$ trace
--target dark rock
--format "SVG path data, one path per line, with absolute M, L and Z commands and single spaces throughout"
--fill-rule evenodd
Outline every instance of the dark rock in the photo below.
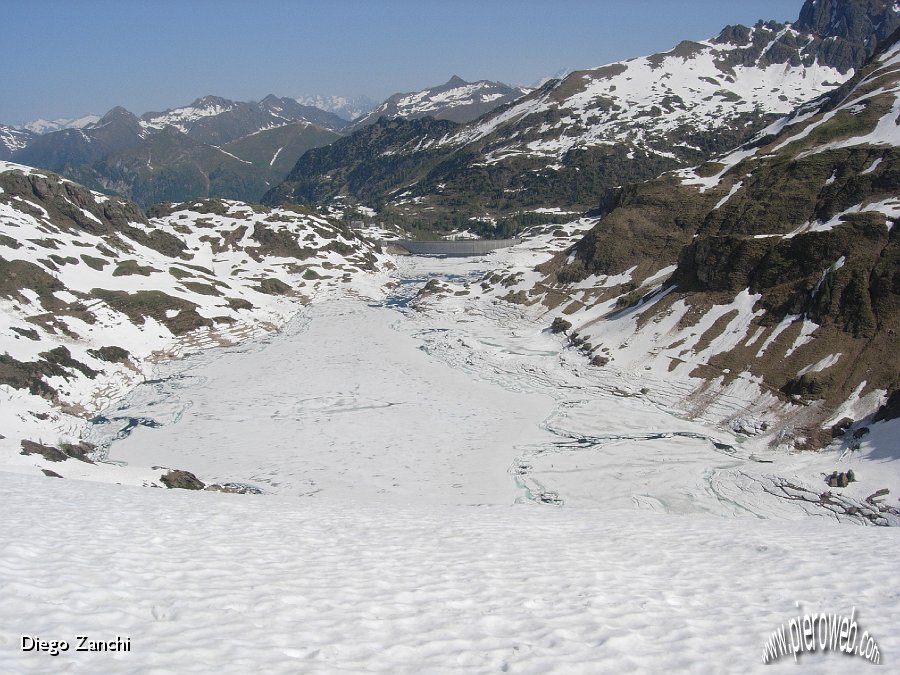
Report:
M 571 322 L 567 320 L 560 317 L 556 317 L 553 321 L 550 327 L 550 331 L 555 334 L 564 333 L 569 330 L 572 326 Z
M 844 473 L 840 473 L 838 479 L 838 486 L 842 488 L 847 487 L 849 481 L 847 475 Z
M 855 474 L 853 470 L 852 469 L 847 471 L 847 478 L 849 482 L 855 482 L 856 480 Z
M 251 485 L 236 483 L 224 483 L 220 484 L 213 484 L 209 485 L 204 488 L 207 491 L 228 493 L 237 494 L 264 494 L 263 490 L 257 487 Z
M 853 420 L 847 417 L 841 418 L 841 420 L 831 427 L 832 438 L 837 438 L 844 435 L 845 433 L 853 423 Z
M 98 349 L 89 349 L 87 353 L 102 361 L 114 363 L 124 363 L 128 361 L 129 356 L 129 352 L 123 348 L 116 346 L 105 346 Z
M 161 476 L 160 481 L 167 487 L 171 489 L 177 488 L 191 490 L 203 490 L 206 485 L 190 472 L 182 470 L 171 470 L 166 474 Z
M 42 469 L 43 474 L 46 476 L 50 477 L 63 478 L 61 475 L 51 470 L 47 469 Z
M 877 491 L 871 495 L 866 498 L 866 501 L 870 503 L 875 504 L 877 499 L 888 495 L 890 491 L 886 487 Z
M 888 37 L 900 24 L 900 17 L 893 10 L 894 0 L 859 0 L 852 2 L 845 0 L 806 0 L 794 28 L 798 30 L 815 34 L 822 37 L 835 37 L 841 40 L 824 40 L 819 47 L 820 55 L 842 72 L 851 67 L 858 67 L 865 58 L 873 54 L 878 43 Z M 828 50 L 829 46 L 843 48 L 841 54 Z
M 900 417 L 900 389 L 895 389 L 889 396 L 887 401 L 879 409 L 876 413 L 873 420 L 875 422 L 891 420 Z
M 853 438 L 858 440 L 869 434 L 870 430 L 868 427 L 861 427 L 854 432 Z
M 24 439 L 20 441 L 22 449 L 20 454 L 25 455 L 39 454 L 49 461 L 60 462 L 67 460 L 70 457 L 60 449 L 34 442 L 29 440 Z
M 60 449 L 68 456 L 85 462 L 93 464 L 88 455 L 96 449 L 96 446 L 90 443 L 82 441 L 76 444 L 66 443 L 60 444 Z

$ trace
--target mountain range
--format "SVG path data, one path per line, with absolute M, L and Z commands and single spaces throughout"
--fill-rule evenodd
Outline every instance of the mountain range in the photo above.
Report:
M 525 91 L 492 82 L 466 83 L 455 77 L 448 84 L 411 95 L 394 95 L 377 110 L 378 116 L 366 114 L 372 107 L 366 98 L 310 97 L 306 99 L 345 114 L 358 112 L 362 115 L 353 123 L 334 112 L 289 98 L 270 95 L 257 102 L 240 102 L 213 96 L 201 97 L 189 105 L 158 112 L 148 112 L 139 117 L 118 106 L 102 117 L 89 116 L 76 120 L 39 121 L 29 125 L 35 130 L 0 125 L 0 158 L 57 171 L 92 188 L 132 199 L 144 207 L 160 201 L 176 201 L 213 196 L 255 201 L 284 178 L 306 150 L 331 143 L 341 135 L 375 122 L 379 116 L 418 116 L 425 113 L 467 121 Z M 410 105 L 409 99 L 415 98 L 418 107 Z
M 804 102 L 839 86 L 862 65 L 877 41 L 886 38 L 900 23 L 900 13 L 895 3 L 884 0 L 837 2 L 805 2 L 796 23 L 760 22 L 751 27 L 727 26 L 717 37 L 701 42 L 683 42 L 668 52 L 574 72 L 465 124 L 427 124 L 399 119 L 362 129 L 354 135 L 305 154 L 283 184 L 268 193 L 263 201 L 326 204 L 332 199 L 353 200 L 381 211 L 387 219 L 433 227 L 458 226 L 460 222 L 528 222 L 522 216 L 549 208 L 580 212 L 606 204 L 618 186 L 647 179 L 676 168 L 693 165 L 752 138 L 767 125 Z

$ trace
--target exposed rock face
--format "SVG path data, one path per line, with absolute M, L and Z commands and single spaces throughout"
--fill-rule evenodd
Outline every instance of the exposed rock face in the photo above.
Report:
M 132 222 L 147 223 L 146 217 L 134 203 L 125 200 L 111 199 L 99 201 L 91 190 L 51 173 L 26 173 L 14 171 L 0 172 L 0 185 L 8 199 L 18 197 L 39 203 L 47 212 L 50 219 L 59 226 L 79 229 L 87 233 L 107 235 L 126 227 Z
M 837 63 L 838 67 L 857 67 L 873 54 L 878 44 L 887 39 L 900 25 L 900 14 L 895 9 L 896 3 L 892 0 L 806 0 L 794 25 L 799 30 L 821 36 L 835 36 L 843 39 L 844 45 L 835 40 L 831 46 L 821 46 L 821 53 L 824 58 Z

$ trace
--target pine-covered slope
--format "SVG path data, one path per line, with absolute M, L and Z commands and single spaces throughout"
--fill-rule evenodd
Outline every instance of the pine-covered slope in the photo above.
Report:
M 155 208 L 148 219 L 134 203 L 97 193 L 49 172 L 2 162 L 0 176 L 0 386 L 5 401 L 0 408 L 0 464 L 9 469 L 33 472 L 42 468 L 64 476 L 125 480 L 124 475 L 88 463 L 95 449 L 80 444 L 80 438 L 90 419 L 152 372 L 152 362 L 210 346 L 232 343 L 276 328 L 297 311 L 300 305 L 331 287 L 349 283 L 366 287 L 385 261 L 370 245 L 321 217 L 301 210 L 272 209 L 233 201 L 207 200 Z M 144 468 L 129 477 L 159 484 L 160 472 Z
M 347 159 L 382 186 L 376 195 L 327 171 L 319 174 L 313 156 L 302 157 L 294 173 L 304 176 L 304 189 L 293 193 L 290 184 L 278 188 L 279 199 L 310 201 L 310 194 L 342 195 L 374 207 L 393 206 L 415 220 L 440 225 L 456 214 L 489 220 L 518 213 L 550 208 L 585 211 L 607 203 L 611 188 L 657 176 L 664 171 L 695 164 L 746 141 L 770 123 L 802 103 L 835 88 L 861 66 L 877 41 L 900 25 L 900 8 L 886 0 L 837 0 L 828 3 L 807 1 L 796 24 L 759 23 L 752 27 L 728 26 L 715 38 L 701 42 L 684 42 L 669 52 L 575 72 L 456 129 L 441 138 L 422 137 L 430 152 L 423 157 L 403 126 L 397 126 L 398 142 L 380 141 L 393 163 L 367 159 L 363 154 Z M 400 163 L 406 167 L 400 175 L 393 168 Z
M 285 202 L 316 203 L 327 203 L 349 193 L 364 203 L 382 206 L 384 194 L 398 184 L 408 180 L 424 167 L 445 156 L 436 147 L 439 140 L 459 126 L 450 121 L 427 118 L 407 120 L 401 118 L 389 119 L 382 117 L 376 122 L 327 146 L 311 150 L 295 165 L 284 181 L 266 194 L 261 201 L 273 205 Z
M 881 52 L 846 85 L 772 125 L 751 144 L 714 161 L 624 189 L 603 219 L 568 251 L 540 265 L 538 284 L 510 271 L 496 292 L 510 299 L 552 307 L 551 315 L 568 321 L 570 341 L 598 366 L 614 373 L 636 373 L 649 391 L 691 415 L 767 436 L 773 442 L 815 447 L 831 440 L 831 427 L 846 417 L 855 420 L 871 414 L 900 388 L 900 365 L 896 350 L 900 321 L 900 250 L 896 223 L 900 215 L 900 48 L 896 32 Z
M 242 160 L 250 162 L 263 172 L 269 188 L 276 185 L 286 177 L 296 163 L 297 159 L 308 150 L 329 145 L 341 137 L 338 133 L 304 121 L 300 121 L 253 133 L 223 145 L 221 149 Z

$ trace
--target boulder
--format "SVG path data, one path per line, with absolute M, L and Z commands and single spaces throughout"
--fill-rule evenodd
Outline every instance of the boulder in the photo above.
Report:
M 166 474 L 160 477 L 160 481 L 170 489 L 176 489 L 174 488 L 193 490 L 202 490 L 206 485 L 196 477 L 193 473 L 182 470 L 171 470 Z

